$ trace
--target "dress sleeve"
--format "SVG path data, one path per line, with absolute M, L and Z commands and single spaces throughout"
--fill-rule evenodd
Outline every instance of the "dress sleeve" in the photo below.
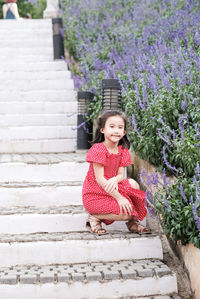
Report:
M 131 158 L 131 156 L 128 149 L 126 148 L 122 150 L 122 157 L 121 162 L 119 167 L 123 167 L 128 165 L 132 165 L 133 164 Z
M 86 161 L 90 163 L 94 162 L 105 165 L 106 163 L 106 151 L 104 146 L 101 145 L 103 144 L 97 143 L 93 145 L 89 150 L 86 157 Z

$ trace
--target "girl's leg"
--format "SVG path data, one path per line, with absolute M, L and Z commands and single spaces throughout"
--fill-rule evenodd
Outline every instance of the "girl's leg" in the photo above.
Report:
M 11 7 L 10 8 L 11 12 L 12 12 L 16 19 L 17 20 L 19 20 L 20 16 L 19 18 L 18 8 L 16 3 L 12 3 Z
M 93 216 L 100 220 L 104 220 L 119 221 L 125 221 L 129 220 L 133 218 L 133 216 L 124 214 L 117 214 L 119 215 L 115 214 L 97 214 L 93 215 Z
M 86 223 L 86 226 L 91 232 L 96 233 L 100 235 L 102 235 L 106 233 L 106 230 L 102 228 L 101 224 L 102 220 L 122 221 L 124 221 L 129 220 L 133 218 L 133 216 L 122 214 L 118 215 L 114 214 L 96 214 L 94 215 L 89 215 L 88 219 Z
M 3 12 L 3 18 L 6 19 L 6 17 L 8 9 L 8 5 L 6 4 L 4 4 L 2 8 Z

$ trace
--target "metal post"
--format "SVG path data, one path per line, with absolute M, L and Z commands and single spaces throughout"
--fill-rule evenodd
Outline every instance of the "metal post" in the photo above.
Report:
M 89 149 L 91 145 L 90 145 L 89 141 L 92 141 L 92 131 L 93 126 L 91 122 L 88 121 L 87 122 L 85 117 L 89 104 L 94 97 L 94 94 L 90 92 L 84 91 L 79 91 L 78 94 L 78 110 L 77 123 L 78 127 L 77 132 L 77 149 L 81 150 L 88 149 Z
M 61 57 L 64 57 L 64 44 L 63 37 L 60 32 L 60 28 L 62 28 L 62 19 L 60 18 L 54 18 L 52 19 L 53 33 L 53 41 L 54 55 L 54 59 L 61 59 Z

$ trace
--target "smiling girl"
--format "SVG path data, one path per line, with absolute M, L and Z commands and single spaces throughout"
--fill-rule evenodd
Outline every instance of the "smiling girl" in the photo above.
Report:
M 86 225 L 89 230 L 100 235 L 106 233 L 106 230 L 102 228 L 101 223 L 104 222 L 107 226 L 115 221 L 128 221 L 126 224 L 129 230 L 136 233 L 146 233 L 148 232 L 147 228 L 140 224 L 138 220 L 143 220 L 147 212 L 145 206 L 145 192 L 140 190 L 137 182 L 129 178 L 125 180 L 125 166 L 133 164 L 132 163 L 129 151 L 130 144 L 126 135 L 126 119 L 123 113 L 119 111 L 107 111 L 99 117 L 95 138 L 93 145 L 88 152 L 86 159 L 90 164 L 88 172 L 83 185 L 82 195 L 83 199 L 83 204 L 89 215 Z

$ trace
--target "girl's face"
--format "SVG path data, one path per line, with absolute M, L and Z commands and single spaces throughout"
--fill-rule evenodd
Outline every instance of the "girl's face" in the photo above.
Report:
M 115 116 L 111 116 L 106 120 L 104 128 L 101 128 L 100 132 L 104 134 L 105 141 L 110 141 L 113 143 L 118 143 L 123 137 L 126 134 L 125 127 L 124 119 L 121 116 L 117 115 Z

